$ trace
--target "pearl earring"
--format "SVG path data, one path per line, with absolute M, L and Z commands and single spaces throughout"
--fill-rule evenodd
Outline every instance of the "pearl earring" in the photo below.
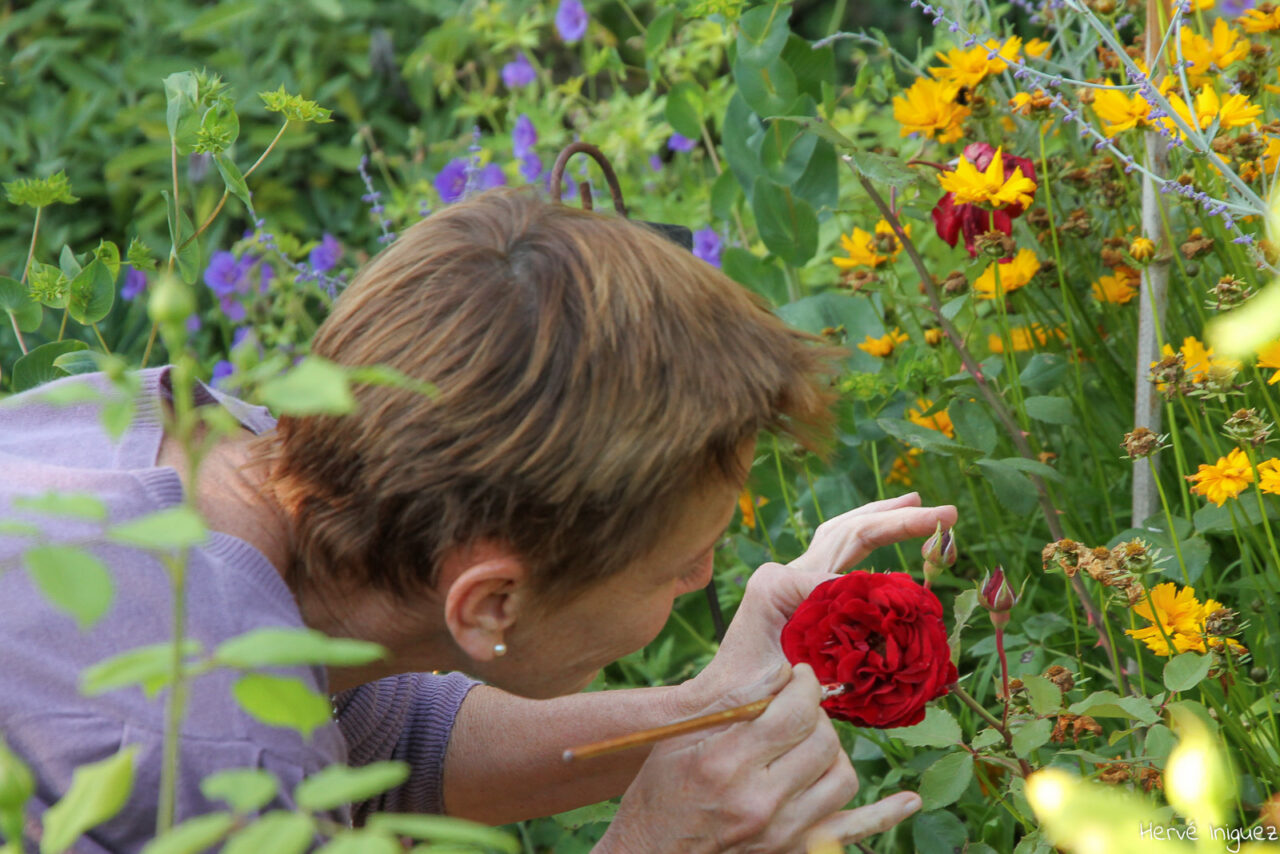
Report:
M 505 643 L 496 643 L 493 648 L 493 653 L 495 657 L 500 657 L 506 654 L 507 650 Z

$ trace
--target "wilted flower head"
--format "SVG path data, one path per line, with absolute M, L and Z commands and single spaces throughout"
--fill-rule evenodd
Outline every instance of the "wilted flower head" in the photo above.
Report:
M 555 26 L 561 38 L 568 44 L 576 43 L 585 35 L 588 24 L 588 16 L 581 0 L 561 0 L 555 16 Z
M 512 89 L 524 87 L 534 82 L 536 78 L 536 72 L 524 53 L 519 53 L 515 60 L 504 65 L 501 72 L 504 84 L 508 89 Z

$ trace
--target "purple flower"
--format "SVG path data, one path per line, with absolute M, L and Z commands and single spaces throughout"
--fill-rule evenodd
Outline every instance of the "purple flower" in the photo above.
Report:
M 716 231 L 710 227 L 693 232 L 693 254 L 700 259 L 705 261 L 718 269 L 721 265 L 720 255 L 722 250 L 722 242 Z
M 504 84 L 509 89 L 521 88 L 530 84 L 536 80 L 536 74 L 535 70 L 528 60 L 524 53 L 519 53 L 515 60 L 504 65 L 501 72 Z
M 529 152 L 521 157 L 520 164 L 520 173 L 522 178 L 528 183 L 533 183 L 541 178 L 543 171 L 543 166 L 541 158 L 535 153 Z
M 323 274 L 333 269 L 342 255 L 342 246 L 336 238 L 329 233 L 325 232 L 320 243 L 310 251 L 308 258 L 308 262 L 314 273 Z
M 501 167 L 494 163 L 490 163 L 478 172 L 476 179 L 476 190 L 480 192 L 502 186 L 506 186 L 506 178 Z
M 193 335 L 200 331 L 202 327 L 202 322 L 200 316 L 197 314 L 191 314 L 186 321 L 186 330 L 189 335 Z
M 211 377 L 211 385 L 217 388 L 221 389 L 226 379 L 234 373 L 234 367 L 231 362 L 224 360 L 220 360 L 214 366 Z
M 463 198 L 466 189 L 467 179 L 467 158 L 455 158 L 448 163 L 437 175 L 434 180 L 434 186 L 444 203 L 451 204 Z
M 220 250 L 214 253 L 204 273 L 204 282 L 218 297 L 224 297 L 234 292 L 241 286 L 246 270 L 230 251 Z
M 260 268 L 260 283 L 259 292 L 265 294 L 269 291 L 270 286 L 276 275 L 274 268 L 263 263 Z
M 235 324 L 244 321 L 246 317 L 246 311 L 244 305 L 237 300 L 233 294 L 227 294 L 225 295 L 220 295 L 218 300 L 220 308 L 226 317 Z
M 677 132 L 669 138 L 667 145 L 670 150 L 680 152 L 687 152 L 696 147 L 697 143 L 695 140 L 686 137 Z
M 555 18 L 555 26 L 561 38 L 568 44 L 572 44 L 580 40 L 585 35 L 588 24 L 588 15 L 580 0 L 561 0 Z
M 655 154 L 650 156 L 649 161 L 649 165 L 652 170 L 656 172 L 661 171 L 663 164 L 661 158 Z
M 527 115 L 521 114 L 518 118 L 512 133 L 513 151 L 515 157 L 520 158 L 529 153 L 537 142 L 538 138 L 537 132 L 532 122 Z
M 125 264 L 125 277 L 121 287 L 120 295 L 123 300 L 130 301 L 139 296 L 147 288 L 147 279 L 145 273 Z

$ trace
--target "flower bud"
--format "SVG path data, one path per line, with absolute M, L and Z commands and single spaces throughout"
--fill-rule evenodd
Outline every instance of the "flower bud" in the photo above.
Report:
M 1008 613 L 1017 604 L 1017 596 L 1009 585 L 1002 568 L 998 564 L 994 571 L 986 574 L 979 592 L 980 603 L 989 611 L 993 624 L 998 628 L 1002 628 L 1008 624 L 1009 619 Z
M 939 577 L 945 569 L 954 565 L 956 561 L 956 545 L 951 528 L 944 529 L 939 521 L 935 532 L 922 546 L 922 556 L 924 563 L 924 570 L 926 581 L 925 586 L 929 587 L 932 581 Z
M 1129 255 L 1136 261 L 1140 263 L 1148 261 L 1152 259 L 1155 253 L 1156 249 L 1154 242 L 1148 238 L 1144 237 L 1137 237 L 1129 244 L 1128 251 Z

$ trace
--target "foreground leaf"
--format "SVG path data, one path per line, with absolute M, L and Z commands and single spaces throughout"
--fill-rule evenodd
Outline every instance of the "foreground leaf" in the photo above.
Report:
M 29 573 L 45 597 L 57 607 L 71 615 L 83 631 L 90 628 L 109 610 L 113 597 L 113 585 L 109 571 L 100 559 L 79 548 L 57 545 L 44 545 L 30 548 L 23 555 L 24 562 Z
M 60 854 L 70 848 L 83 833 L 112 818 L 123 808 L 131 793 L 134 776 L 134 758 L 139 748 L 131 745 L 108 759 L 76 768 L 68 792 L 44 814 L 44 834 L 40 846 L 40 854 Z
M 338 765 L 332 765 L 300 782 L 294 793 L 296 803 L 303 809 L 314 811 L 332 810 L 342 805 L 362 802 L 404 783 L 409 777 L 410 769 L 407 763 L 396 761 L 384 761 L 355 768 Z
M 250 674 L 240 678 L 233 687 L 233 695 L 242 708 L 256 719 L 269 725 L 294 729 L 308 736 L 317 728 L 329 722 L 331 713 L 330 700 L 316 692 L 300 679 L 262 674 Z

